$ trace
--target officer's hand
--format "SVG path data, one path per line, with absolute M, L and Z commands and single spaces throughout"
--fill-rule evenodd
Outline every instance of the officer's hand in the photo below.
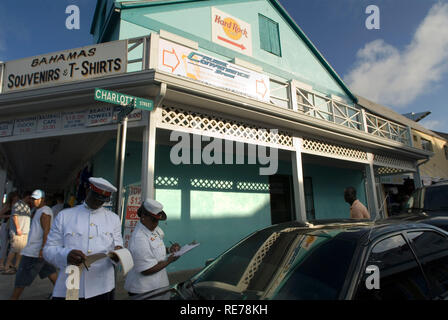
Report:
M 169 257 L 168 255 L 168 263 L 171 263 L 177 260 L 178 258 L 179 260 L 179 256 L 174 256 L 172 253 Z
M 172 253 L 173 253 L 180 250 L 180 245 L 178 243 L 174 243 L 169 249 L 169 252 Z
M 78 266 L 85 261 L 86 257 L 82 251 L 78 250 L 73 250 L 68 254 L 67 259 L 68 264 L 72 265 L 76 265 Z

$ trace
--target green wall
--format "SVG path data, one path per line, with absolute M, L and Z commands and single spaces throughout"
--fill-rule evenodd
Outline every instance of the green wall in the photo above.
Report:
M 193 165 L 172 165 L 170 158 L 170 147 L 157 144 L 155 163 L 155 196 L 163 205 L 169 219 L 159 224 L 165 233 L 165 243 L 168 247 L 171 241 L 185 244 L 195 240 L 202 244 L 168 267 L 169 272 L 193 268 L 202 267 L 207 259 L 215 257 L 255 230 L 271 225 L 271 215 L 269 185 L 269 176 L 259 176 L 259 165 Z M 349 205 L 344 202 L 343 193 L 346 186 L 354 186 L 357 190 L 360 201 L 367 204 L 362 171 L 304 163 L 303 167 L 304 175 L 312 177 L 316 219 L 341 218 L 349 218 Z M 127 145 L 124 182 L 125 186 L 141 182 L 141 160 L 142 142 L 128 141 Z M 92 160 L 95 176 L 100 176 L 112 182 L 114 177 L 115 139 L 106 144 Z M 291 161 L 279 161 L 278 174 L 291 175 Z
M 158 32 L 162 29 L 192 40 L 198 42 L 200 51 L 228 61 L 235 57 L 237 57 L 262 67 L 265 73 L 279 80 L 287 81 L 293 79 L 301 81 L 313 86 L 315 90 L 327 95 L 335 94 L 350 102 L 350 98 L 315 56 L 309 48 L 286 21 L 271 4 L 268 0 L 211 0 L 209 1 L 201 1 L 177 2 L 172 4 L 158 5 L 126 9 L 122 7 L 119 23 L 119 31 L 115 26 L 109 29 L 104 39 L 111 40 L 125 39 L 142 36 L 146 36 L 152 32 Z M 214 7 L 246 22 L 251 25 L 253 54 L 251 57 L 221 46 L 211 41 L 212 36 L 211 7 Z M 259 22 L 258 17 L 260 13 L 279 24 L 282 57 L 280 57 L 265 51 L 260 48 Z M 141 53 L 133 53 L 129 59 L 140 58 Z M 131 66 L 128 71 L 138 71 L 137 66 Z
M 367 208 L 367 205 L 363 172 L 359 170 L 346 169 L 313 164 L 303 163 L 303 173 L 304 177 L 312 177 L 314 202 L 316 219 L 321 219 L 350 218 L 350 205 L 344 201 L 344 191 L 346 187 L 353 186 L 357 191 L 357 197 Z

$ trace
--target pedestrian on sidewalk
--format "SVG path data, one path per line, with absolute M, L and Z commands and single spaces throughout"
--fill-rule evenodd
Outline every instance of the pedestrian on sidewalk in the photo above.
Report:
M 53 214 L 53 218 L 55 218 L 59 212 L 63 209 L 64 209 L 64 195 L 61 193 L 59 193 L 55 195 L 55 199 L 57 203 L 53 206 L 51 207 Z
M 29 230 L 30 230 L 31 214 L 30 206 L 31 192 L 25 192 L 22 197 L 22 199 L 16 202 L 12 207 L 10 221 L 10 243 L 11 247 L 7 259 L 5 267 L 6 269 L 2 274 L 12 275 L 16 273 L 21 259 L 21 252 L 27 243 Z
M 10 226 L 9 221 L 13 205 L 19 200 L 19 196 L 17 192 L 13 191 L 15 192 L 10 192 L 7 196 L 6 202 L 0 211 L 0 221 L 2 221 L 0 229 L 0 272 L 6 271 L 5 264 L 5 260 L 7 256 L 8 252 L 9 242 L 9 234 Z
M 57 278 L 57 271 L 55 267 L 47 262 L 43 258 L 43 247 L 45 246 L 52 222 L 53 214 L 51 208 L 45 205 L 45 193 L 41 190 L 35 190 L 31 196 L 33 200 L 36 211 L 31 223 L 30 231 L 28 241 L 26 246 L 22 251 L 22 257 L 16 276 L 15 283 L 15 287 L 10 300 L 18 300 L 26 287 L 30 286 L 38 274 L 41 279 L 47 278 L 55 285 Z
M 66 283 L 67 276 L 65 272 L 68 265 L 80 266 L 85 262 L 88 255 L 99 253 L 106 253 L 123 248 L 123 241 L 121 233 L 121 222 L 117 214 L 104 208 L 103 204 L 110 201 L 111 194 L 118 190 L 106 180 L 102 178 L 90 177 L 89 181 L 90 185 L 87 196 L 84 202 L 76 207 L 62 210 L 55 219 L 50 231 L 47 242 L 43 251 L 44 259 L 60 269 L 57 281 L 53 291 L 53 300 L 65 300 L 67 292 Z M 80 277 L 79 294 L 79 299 L 106 300 L 113 300 L 115 291 L 115 278 L 114 265 L 110 259 L 103 259 L 97 261 L 88 268 L 82 270 Z

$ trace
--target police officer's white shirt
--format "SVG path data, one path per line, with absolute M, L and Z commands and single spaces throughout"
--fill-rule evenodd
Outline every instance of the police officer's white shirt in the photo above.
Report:
M 138 222 L 129 242 L 129 249 L 133 258 L 134 266 L 127 275 L 124 287 L 128 292 L 135 293 L 142 293 L 170 285 L 169 284 L 166 268 L 163 269 L 156 273 L 149 275 L 144 275 L 140 272 L 150 269 L 160 262 L 166 260 L 166 248 L 163 241 L 163 231 L 158 227 L 153 231 L 151 231 L 140 222 Z
M 57 281 L 54 288 L 53 293 L 54 297 L 66 297 L 66 278 L 65 269 L 67 265 L 67 257 L 69 252 L 74 249 L 82 251 L 85 255 L 89 255 L 97 253 L 107 253 L 114 250 L 115 246 L 123 246 L 123 241 L 121 233 L 121 225 L 119 217 L 114 213 L 102 207 L 96 210 L 92 210 L 84 203 L 73 208 L 62 210 L 57 216 L 54 221 L 48 236 L 47 242 L 43 251 L 44 259 L 60 269 Z M 109 292 L 115 288 L 115 283 L 114 266 L 110 259 L 102 259 L 92 264 L 88 271 L 83 269 L 80 281 L 79 298 L 89 298 Z
M 51 208 L 47 206 L 43 206 L 42 208 L 37 209 L 35 213 L 31 223 L 30 232 L 28 236 L 28 241 L 26 247 L 21 251 L 21 255 L 37 258 L 39 257 L 39 253 L 42 247 L 43 235 L 43 231 L 41 223 L 41 218 L 42 214 L 50 216 L 52 221 L 53 217 L 53 213 Z

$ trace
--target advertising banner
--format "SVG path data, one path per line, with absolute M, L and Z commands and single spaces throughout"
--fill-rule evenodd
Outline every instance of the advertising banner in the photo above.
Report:
M 128 197 L 126 206 L 126 210 L 124 230 L 123 236 L 124 246 L 128 249 L 129 242 L 131 235 L 135 228 L 139 219 L 137 215 L 137 211 L 141 204 L 141 185 L 132 185 L 128 187 Z
M 30 134 L 34 133 L 36 131 L 37 123 L 37 117 L 35 116 L 36 117 L 31 117 L 19 119 L 15 120 L 14 125 L 13 135 L 17 135 Z
M 47 114 L 39 115 L 38 117 L 37 128 L 37 132 L 43 132 L 56 131 L 61 129 L 62 122 L 61 115 L 60 113 L 56 113 L 52 114 Z
M 225 89 L 232 92 L 266 102 L 269 102 L 270 94 L 269 81 L 269 77 L 265 75 L 231 63 L 213 57 L 208 55 L 160 38 L 159 45 L 159 49 L 158 70 L 167 72 L 205 83 L 214 86 Z
M 99 105 L 98 107 L 94 107 L 90 108 L 87 112 L 86 121 L 86 126 L 92 126 L 103 125 L 113 123 L 114 110 L 114 106 L 108 105 L 110 106 L 101 106 Z
M 124 73 L 126 72 L 127 58 L 127 42 L 123 40 L 104 43 L 96 45 L 73 49 L 6 62 L 4 71 L 5 75 L 3 83 L 3 93 L 56 85 L 69 82 L 96 78 Z
M 86 122 L 86 112 L 87 111 L 84 110 L 80 111 L 62 112 L 62 129 L 73 129 L 82 128 L 85 126 Z
M 6 121 L 4 122 L 0 122 L 0 137 L 2 137 L 11 136 L 13 133 L 14 121 Z

